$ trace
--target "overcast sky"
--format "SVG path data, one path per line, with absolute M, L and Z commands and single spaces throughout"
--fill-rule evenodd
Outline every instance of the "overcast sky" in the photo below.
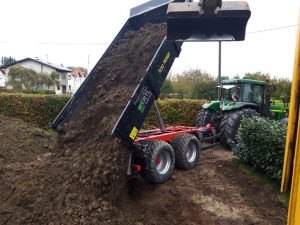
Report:
M 88 57 L 90 70 L 94 66 L 125 22 L 129 16 L 130 8 L 147 1 L 141 0 L 121 0 L 111 1 L 89 0 L 25 0 L 0 0 L 1 6 L 0 19 L 1 23 L 0 42 L 0 56 L 11 56 L 17 59 L 28 57 L 36 58 L 37 57 L 55 64 L 62 64 L 66 66 L 79 66 L 88 67 Z M 233 76 L 237 74 L 242 75 L 247 72 L 253 72 L 260 71 L 278 77 L 292 77 L 293 65 L 295 50 L 296 35 L 299 11 L 299 0 L 248 0 L 252 13 L 247 28 L 247 33 L 245 42 L 222 42 L 222 75 Z M 179 73 L 185 70 L 197 68 L 216 76 L 218 72 L 218 43 L 185 43 L 181 55 L 173 65 L 172 73 Z M 271 30 L 263 32 L 256 31 Z M 281 28 L 275 30 L 272 28 Z

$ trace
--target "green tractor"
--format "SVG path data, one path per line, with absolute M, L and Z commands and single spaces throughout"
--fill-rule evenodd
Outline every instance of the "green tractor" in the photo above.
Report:
M 215 101 L 210 101 L 203 105 L 202 109 L 196 118 L 197 125 L 202 127 L 208 124 L 214 125 L 221 135 L 221 142 L 226 145 L 229 145 L 230 141 L 234 141 L 241 121 L 243 116 L 251 116 L 258 115 L 275 119 L 280 120 L 284 123 L 287 123 L 287 109 L 280 106 L 270 104 L 270 90 L 271 86 L 265 81 L 245 79 L 232 79 L 228 80 L 223 80 L 222 85 L 218 88 L 221 88 L 221 100 Z

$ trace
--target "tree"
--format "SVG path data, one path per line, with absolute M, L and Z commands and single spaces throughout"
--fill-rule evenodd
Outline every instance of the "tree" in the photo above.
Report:
M 209 81 L 213 81 L 215 78 L 206 72 L 199 69 L 190 69 L 192 70 L 185 71 L 181 74 L 176 76 L 179 76 L 183 78 L 185 79 L 187 83 L 193 84 L 198 82 Z
M 244 77 L 243 78 L 243 79 L 247 79 L 260 80 L 264 80 L 264 81 L 269 79 L 270 77 L 268 73 L 266 74 L 265 74 L 261 72 L 256 72 L 254 73 L 246 73 Z
M 203 82 L 197 82 L 197 83 L 193 85 L 192 94 L 192 98 L 197 99 L 211 99 L 213 100 L 218 98 L 217 85 L 217 80 L 211 80 L 213 81 Z
M 221 76 L 221 81 L 230 79 L 229 76 Z
M 11 68 L 8 73 L 9 79 L 6 83 L 7 85 L 12 86 L 12 88 L 18 91 L 25 90 L 31 91 L 36 88 L 37 83 L 39 83 L 38 79 L 38 75 L 34 70 L 25 68 L 19 65 L 16 65 Z
M 191 92 L 191 87 L 183 80 L 177 80 L 178 81 L 174 82 L 173 88 L 174 86 L 174 92 L 178 94 L 179 98 L 184 99 L 182 98 L 189 97 Z
M 49 76 L 48 74 L 38 73 L 34 70 L 25 68 L 19 65 L 16 65 L 11 68 L 8 73 L 9 79 L 6 83 L 6 85 L 11 86 L 14 90 L 21 91 L 37 92 L 39 89 L 43 89 L 44 85 L 48 87 L 48 89 L 53 85 L 57 85 L 59 81 L 55 80 L 60 76 L 57 72 L 52 72 Z
M 160 90 L 163 98 L 167 96 L 173 92 L 172 81 L 170 79 L 166 79 L 162 85 L 161 89 Z
M 6 66 L 11 64 L 17 61 L 13 58 L 9 56 L 10 57 L 1 57 L 1 66 Z
M 272 94 L 272 98 L 279 100 L 280 100 L 283 102 L 284 106 L 288 106 L 289 100 L 290 102 L 291 88 L 291 82 L 289 79 L 285 78 L 275 79 L 275 78 L 271 80 L 272 84 L 276 85 L 275 86 L 275 90 Z
M 237 74 L 232 78 L 235 79 L 240 79 L 240 76 L 241 75 Z
M 87 69 L 83 67 L 77 66 L 78 67 L 72 66 L 67 67 L 72 70 L 84 72 L 86 75 L 87 73 Z

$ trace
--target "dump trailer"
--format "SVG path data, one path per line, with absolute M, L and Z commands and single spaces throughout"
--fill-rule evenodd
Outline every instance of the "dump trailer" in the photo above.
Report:
M 102 76 L 96 72 L 98 66 L 112 51 L 114 44 L 122 39 L 126 33 L 132 30 L 137 30 L 146 24 L 154 24 L 167 23 L 167 27 L 171 24 L 167 31 L 170 35 L 169 40 L 166 36 L 162 41 L 146 70 L 141 75 L 137 73 L 137 77 L 143 77 L 133 92 L 132 95 L 114 127 L 111 134 L 117 137 L 128 147 L 131 152 L 128 169 L 128 175 L 135 171 L 140 171 L 144 178 L 153 183 L 160 183 L 168 179 L 172 174 L 175 164 L 180 168 L 185 169 L 190 169 L 197 165 L 200 153 L 200 147 L 199 140 L 203 138 L 210 138 L 215 135 L 213 127 L 186 127 L 182 126 L 174 127 L 165 127 L 160 116 L 158 109 L 155 107 L 157 116 L 160 126 L 147 131 L 141 129 L 144 121 L 153 105 L 160 95 L 160 89 L 175 59 L 180 54 L 183 41 L 203 41 L 212 40 L 217 37 L 221 40 L 244 40 L 246 24 L 250 16 L 250 11 L 247 3 L 237 3 L 236 11 L 232 3 L 226 14 L 222 8 L 219 1 L 213 0 L 202 1 L 194 4 L 190 1 L 179 1 L 155 0 L 146 3 L 132 9 L 130 17 L 112 42 L 95 67 L 75 94 L 66 105 L 50 127 L 57 130 L 59 126 L 72 120 L 77 113 L 81 105 L 89 99 L 90 90 L 95 89 L 99 84 L 95 82 L 95 76 Z M 242 25 L 226 29 L 223 28 L 222 17 L 226 20 L 237 21 L 243 20 Z M 186 23 L 191 23 L 188 29 L 184 29 L 182 33 L 176 29 L 176 20 L 180 21 L 184 19 Z M 182 9 L 189 12 L 182 14 L 179 13 Z M 215 26 L 209 30 L 207 26 Z M 209 23 L 209 21 L 214 21 L 214 23 Z M 185 34 L 183 39 L 181 34 Z

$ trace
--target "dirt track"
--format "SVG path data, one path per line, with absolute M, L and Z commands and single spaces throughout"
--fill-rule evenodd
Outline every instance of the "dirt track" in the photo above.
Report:
M 14 152 L 13 162 L 9 160 L 0 164 L 0 224 L 75 224 L 66 221 L 72 221 L 68 213 L 76 218 L 76 211 L 65 211 L 65 221 L 51 222 L 50 218 L 55 219 L 51 211 L 53 202 L 49 201 L 49 196 L 39 195 L 31 191 L 46 193 L 41 189 L 49 189 L 58 194 L 55 199 L 55 203 L 60 202 L 62 208 L 68 209 L 67 205 L 76 203 L 78 208 L 71 208 L 81 213 L 85 212 L 77 224 L 134 224 L 138 225 L 173 224 L 203 225 L 256 224 L 266 225 L 271 224 L 278 225 L 285 224 L 287 209 L 278 200 L 277 194 L 268 187 L 262 185 L 246 175 L 231 161 L 232 153 L 219 146 L 203 152 L 200 163 L 194 170 L 187 171 L 177 170 L 169 181 L 160 185 L 150 185 L 140 178 L 131 181 L 127 193 L 126 190 L 114 206 L 105 201 L 99 203 L 88 198 L 94 196 L 83 192 L 77 196 L 67 195 L 63 188 L 48 180 L 48 185 L 43 187 L 37 186 L 36 177 L 40 176 L 39 168 L 50 168 L 45 166 L 51 157 L 51 149 L 39 151 L 41 145 L 31 145 L 31 142 L 27 142 L 23 145 L 15 145 L 22 136 L 28 135 L 27 138 L 34 140 L 40 140 L 35 132 L 43 133 L 44 131 L 18 120 L 0 115 L 1 126 L 0 127 L 0 135 L 6 134 L 5 146 L 11 146 L 11 148 L 5 148 L 4 154 L 10 154 Z M 32 150 L 31 159 L 24 159 L 22 151 L 29 146 Z M 34 204 L 38 203 L 44 208 L 45 214 L 35 214 Z M 44 137 L 50 147 L 54 143 L 54 134 L 50 138 L 48 134 Z M 32 213 L 35 217 L 29 216 L 30 220 L 23 217 L 27 211 Z M 71 183 L 70 188 L 79 188 L 78 184 Z M 22 190 L 25 182 L 27 190 Z M 56 166 L 62 165 L 59 161 Z
M 262 224 L 260 225 L 272 224 L 276 225 L 285 224 L 286 220 L 286 207 L 279 203 L 277 195 L 269 188 L 258 183 L 246 175 L 240 170 L 239 166 L 232 162 L 232 153 L 219 146 L 205 151 L 202 156 L 200 164 L 193 170 L 188 171 L 176 170 L 171 180 L 161 185 L 148 185 L 143 180 L 139 179 L 133 182 L 132 189 L 129 195 L 125 197 L 119 206 L 121 218 L 119 217 L 115 220 L 124 224 L 133 224 L 137 221 L 147 225 L 156 224 L 186 224 L 190 225 L 203 224 L 227 225 L 236 224 Z

